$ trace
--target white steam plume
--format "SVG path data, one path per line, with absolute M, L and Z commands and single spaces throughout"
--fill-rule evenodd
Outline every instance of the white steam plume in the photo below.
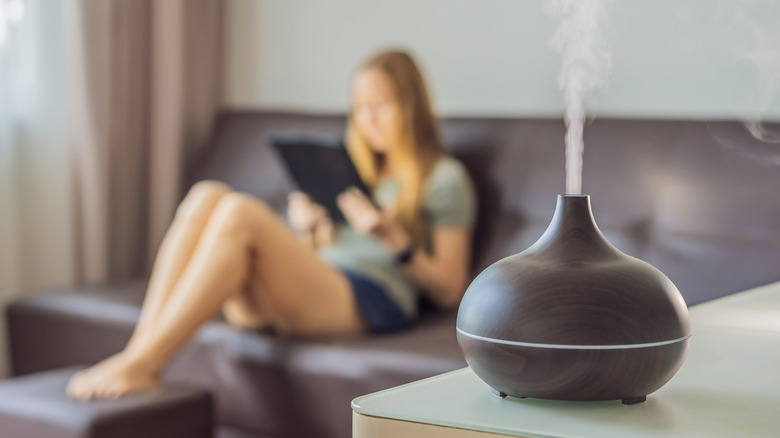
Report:
M 762 122 L 769 108 L 778 96 L 780 88 L 780 28 L 777 24 L 777 20 L 780 15 L 780 3 L 776 0 L 744 0 L 739 2 L 731 1 L 718 3 L 717 13 L 726 26 L 729 40 L 737 46 L 737 52 L 755 68 L 755 104 L 751 113 L 742 123 L 753 137 L 765 143 L 780 143 L 780 136 L 767 131 Z
M 564 91 L 565 113 L 565 122 L 567 127 L 566 140 L 566 194 L 581 194 L 582 159 L 584 147 L 583 136 L 583 127 L 585 116 L 583 99 L 589 90 L 606 84 L 612 65 L 609 48 L 602 32 L 606 23 L 606 11 L 602 0 L 547 0 L 544 5 L 547 13 L 560 19 L 560 24 L 550 43 L 552 47 L 562 53 L 562 64 L 559 77 L 559 86 Z
M 764 129 L 761 119 L 775 97 L 780 86 L 780 29 L 775 28 L 770 31 L 769 29 L 755 29 L 756 47 L 745 54 L 746 58 L 754 65 L 757 71 L 756 89 L 759 101 L 758 112 L 753 118 L 744 122 L 746 128 L 755 138 L 765 142 L 780 143 L 778 136 L 773 136 Z

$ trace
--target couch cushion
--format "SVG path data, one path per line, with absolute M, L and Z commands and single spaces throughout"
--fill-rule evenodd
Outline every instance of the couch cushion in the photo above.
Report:
M 8 380 L 0 381 L 0 432 L 3 438 L 28 438 L 35 437 L 58 438 L 131 438 L 135 437 L 162 438 L 212 438 L 214 427 L 211 397 L 205 390 L 189 387 L 168 387 L 135 394 L 115 400 L 103 400 L 84 402 L 70 400 L 64 393 L 68 380 L 80 368 L 73 367 L 29 375 Z
M 408 331 L 394 334 L 317 342 L 291 339 L 280 339 L 271 335 L 239 330 L 219 320 L 208 323 L 171 363 L 163 375 L 165 382 L 194 384 L 210 391 L 215 397 L 218 423 L 270 436 L 287 437 L 349 437 L 351 428 L 350 401 L 357 396 L 417 380 L 466 366 L 456 341 L 454 313 L 442 314 L 427 314 L 417 326 Z M 44 292 L 18 300 L 8 308 L 14 374 L 18 375 L 77 364 L 92 363 L 120 350 L 129 338 L 137 318 L 144 291 L 144 282 L 135 282 L 104 289 L 59 290 Z

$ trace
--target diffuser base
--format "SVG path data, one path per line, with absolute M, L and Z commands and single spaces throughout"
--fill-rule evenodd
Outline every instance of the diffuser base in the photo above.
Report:
M 628 397 L 621 400 L 622 404 L 627 405 L 632 405 L 646 402 L 648 396 L 640 396 L 636 397 Z M 493 395 L 502 399 L 507 398 L 509 395 L 496 389 L 491 387 L 490 390 Z M 521 396 L 517 398 L 526 399 L 527 397 Z
M 647 398 L 647 396 L 641 396 L 639 397 L 630 397 L 622 399 L 622 403 L 625 405 L 631 405 L 645 402 Z
M 504 397 L 505 399 L 508 395 L 507 394 L 496 389 L 495 388 L 491 388 L 491 393 L 496 396 L 503 399 Z

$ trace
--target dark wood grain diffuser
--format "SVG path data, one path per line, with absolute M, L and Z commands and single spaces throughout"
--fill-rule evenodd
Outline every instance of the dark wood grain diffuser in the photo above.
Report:
M 687 353 L 691 333 L 687 307 L 680 292 L 666 276 L 652 265 L 623 253 L 609 243 L 599 230 L 592 215 L 590 197 L 585 195 L 559 195 L 553 219 L 543 236 L 527 250 L 494 263 L 477 276 L 467 290 L 459 308 L 457 323 L 458 340 L 469 367 L 500 396 L 529 397 L 560 400 L 621 400 L 627 404 L 644 401 L 648 395 L 667 383 L 681 366 Z

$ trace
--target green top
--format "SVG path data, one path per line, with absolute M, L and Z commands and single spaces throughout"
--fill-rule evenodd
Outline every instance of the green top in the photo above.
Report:
M 347 224 L 339 224 L 336 229 L 333 244 L 318 248 L 319 257 L 337 267 L 353 270 L 375 281 L 384 287 L 388 294 L 409 317 L 417 317 L 418 290 L 395 263 L 393 257 L 376 237 L 357 232 Z M 426 185 L 422 213 L 424 217 L 426 242 L 430 245 L 432 228 L 439 226 L 474 226 L 476 219 L 476 198 L 475 191 L 467 170 L 458 160 L 449 156 L 443 156 L 435 163 Z M 386 206 L 393 202 L 401 185 L 397 179 L 388 177 L 380 179 L 372 194 L 373 199 L 379 206 Z

